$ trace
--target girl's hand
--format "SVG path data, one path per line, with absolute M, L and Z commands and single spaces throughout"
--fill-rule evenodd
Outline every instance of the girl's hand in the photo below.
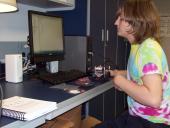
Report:
M 122 91 L 121 86 L 121 85 L 125 83 L 126 79 L 124 76 L 120 75 L 115 75 L 113 79 L 112 80 L 114 84 L 114 87 L 120 91 Z
M 117 75 L 127 76 L 125 75 L 127 75 L 127 71 L 125 70 L 120 70 L 114 69 L 116 70 L 107 70 L 110 72 L 110 76 L 113 77 Z
M 112 77 L 113 77 L 117 75 L 120 75 L 120 71 L 116 69 L 114 70 L 109 70 L 111 78 Z

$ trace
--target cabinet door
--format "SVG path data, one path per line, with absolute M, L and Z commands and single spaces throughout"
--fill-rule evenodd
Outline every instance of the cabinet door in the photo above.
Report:
M 92 43 L 94 55 L 93 58 L 93 66 L 98 65 L 104 65 L 105 62 L 106 65 L 112 66 L 110 67 L 115 68 L 115 65 L 117 65 L 117 56 L 115 55 L 118 55 L 118 40 L 116 31 L 116 27 L 114 25 L 115 18 L 118 2 L 118 0 L 90 0 L 90 35 L 92 38 Z
M 92 63 L 93 67 L 96 65 L 103 65 L 104 61 L 103 55 L 104 57 L 103 50 L 104 52 L 103 46 L 105 26 L 105 0 L 90 0 L 90 34 L 92 45 L 93 53 Z M 92 99 L 89 103 L 89 114 L 93 116 L 102 121 L 103 121 L 104 116 L 104 98 L 103 100 L 104 94 L 102 94 L 98 96 L 97 97 Z
M 117 35 L 116 26 L 114 24 L 116 18 L 114 17 L 116 17 L 117 3 L 118 0 L 106 0 L 106 16 L 105 25 L 106 31 L 105 29 L 106 33 L 106 55 L 105 57 L 106 61 L 106 65 L 110 65 L 114 70 L 116 63 L 116 57 L 118 49 L 117 44 L 118 46 Z
M 100 65 L 102 64 L 103 66 L 103 44 L 102 40 L 104 40 L 101 38 L 104 38 L 105 20 L 105 0 L 90 0 L 90 34 L 92 41 L 93 52 L 94 54 L 92 59 L 93 59 L 92 63 L 94 67 L 96 65 Z
M 114 119 L 117 115 L 117 112 L 116 107 L 117 109 L 116 104 L 116 95 L 115 97 L 116 92 L 115 94 L 116 90 L 113 88 L 104 93 L 104 98 L 103 96 L 104 102 L 103 101 L 104 105 L 104 109 L 103 120 L 110 120 Z
M 98 96 L 89 101 L 89 115 L 90 115 L 102 121 L 104 121 L 104 94 L 102 94 Z

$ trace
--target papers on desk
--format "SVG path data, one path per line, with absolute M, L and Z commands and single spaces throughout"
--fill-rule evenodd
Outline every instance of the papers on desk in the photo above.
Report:
M 36 118 L 46 114 L 56 109 L 57 109 L 57 103 L 55 102 L 40 100 L 28 98 L 18 96 L 14 96 L 3 100 L 2 103 L 2 115 L 21 120 L 32 120 Z

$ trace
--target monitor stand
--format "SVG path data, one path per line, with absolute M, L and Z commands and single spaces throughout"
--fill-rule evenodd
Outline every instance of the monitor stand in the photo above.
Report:
M 50 62 L 46 62 L 46 70 L 51 73 L 57 73 L 58 71 L 58 63 L 60 62 L 56 61 L 52 61 Z

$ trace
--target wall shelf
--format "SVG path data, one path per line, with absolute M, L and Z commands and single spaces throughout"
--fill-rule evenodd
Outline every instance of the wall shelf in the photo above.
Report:
M 75 0 L 17 0 L 18 3 L 25 4 L 38 7 L 47 9 L 54 8 L 58 8 L 73 7 L 75 4 Z

